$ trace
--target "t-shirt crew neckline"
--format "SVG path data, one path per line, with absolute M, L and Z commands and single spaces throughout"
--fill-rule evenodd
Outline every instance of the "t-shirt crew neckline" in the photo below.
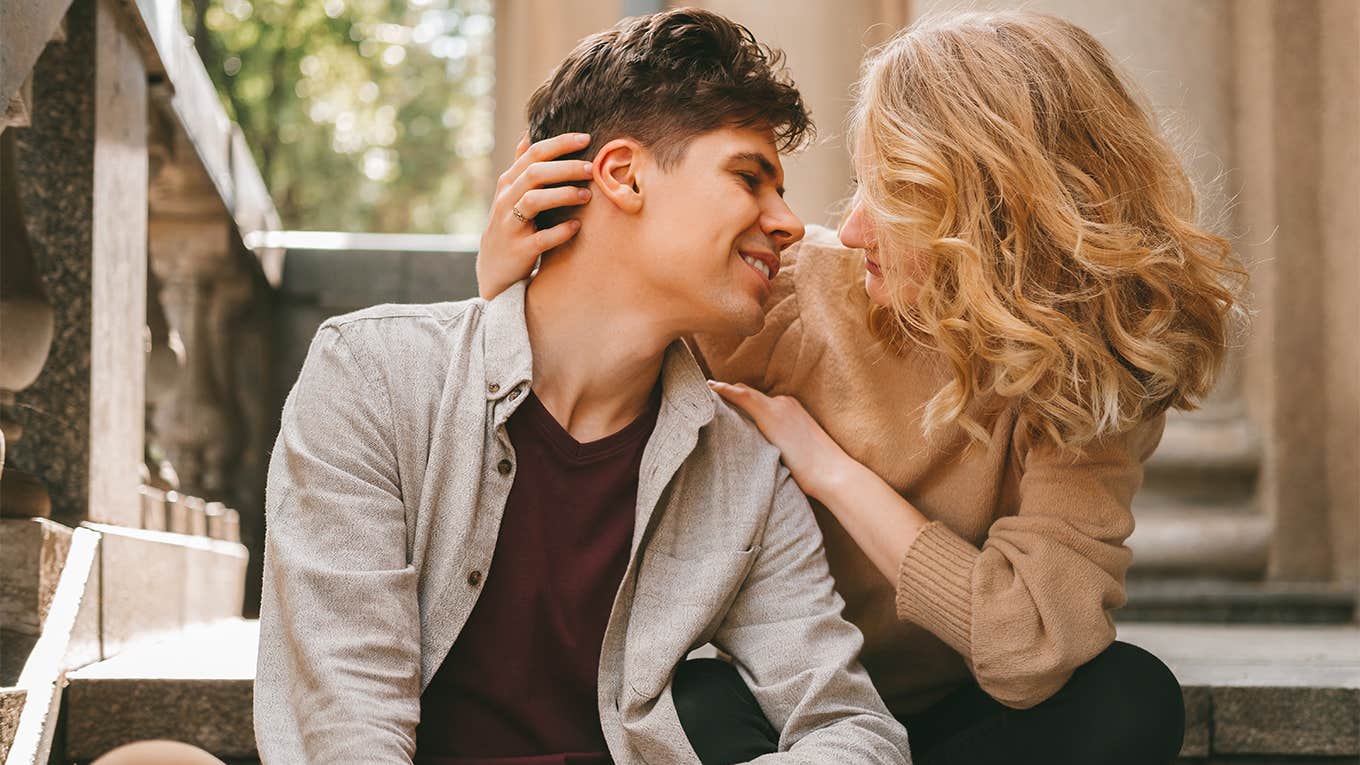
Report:
M 661 386 L 659 382 L 653 389 L 645 409 L 630 423 L 614 433 L 599 439 L 584 443 L 577 441 L 556 419 L 531 389 L 521 407 L 531 424 L 563 459 L 573 464 L 588 464 L 609 458 L 650 436 L 655 424 L 655 415 L 659 411 Z

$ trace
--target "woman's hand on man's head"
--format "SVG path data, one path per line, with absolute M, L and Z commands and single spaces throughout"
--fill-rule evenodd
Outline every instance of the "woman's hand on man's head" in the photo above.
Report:
M 593 178 L 593 164 L 582 160 L 556 160 L 560 156 L 580 151 L 590 144 L 589 134 L 566 133 L 530 145 L 527 132 L 517 145 L 515 162 L 498 178 L 495 194 L 477 256 L 476 271 L 480 296 L 488 300 L 529 275 L 542 254 L 569 241 L 579 230 L 580 222 L 574 218 L 540 231 L 534 223 L 536 216 L 547 210 L 585 204 L 591 197 L 590 189 L 571 184 Z

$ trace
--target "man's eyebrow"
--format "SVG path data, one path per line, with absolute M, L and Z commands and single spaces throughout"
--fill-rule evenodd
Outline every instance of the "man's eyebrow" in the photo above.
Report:
M 776 168 L 764 154 L 752 151 L 739 152 L 731 156 L 731 161 L 749 161 L 757 165 L 761 170 L 767 181 L 773 182 L 777 176 Z M 785 195 L 785 188 L 780 186 L 775 189 L 781 197 Z

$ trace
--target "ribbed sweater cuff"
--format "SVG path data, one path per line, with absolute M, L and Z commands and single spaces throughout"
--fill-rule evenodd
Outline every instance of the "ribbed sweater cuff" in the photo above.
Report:
M 981 551 L 938 522 L 931 522 L 921 530 L 900 565 L 896 594 L 897 617 L 921 625 L 940 638 L 966 658 L 971 657 L 971 578 L 974 565 Z

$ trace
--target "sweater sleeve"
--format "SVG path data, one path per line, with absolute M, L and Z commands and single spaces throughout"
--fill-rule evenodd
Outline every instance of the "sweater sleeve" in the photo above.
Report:
M 1164 426 L 1164 416 L 1157 416 L 1120 435 L 1108 437 L 1075 456 L 1045 443 L 1029 445 L 1019 436 L 1015 444 L 1021 464 L 1018 513 L 994 521 L 980 550 L 939 522 L 931 522 L 921 532 L 901 562 L 897 587 L 897 614 L 930 630 L 965 657 L 982 690 L 1009 707 L 1027 708 L 1044 701 L 1064 685 L 1073 671 L 1105 649 L 1116 636 L 1110 611 L 1125 604 L 1125 575 L 1132 557 L 1124 542 L 1133 530 L 1131 502 L 1143 478 L 1143 463 L 1156 447 Z

